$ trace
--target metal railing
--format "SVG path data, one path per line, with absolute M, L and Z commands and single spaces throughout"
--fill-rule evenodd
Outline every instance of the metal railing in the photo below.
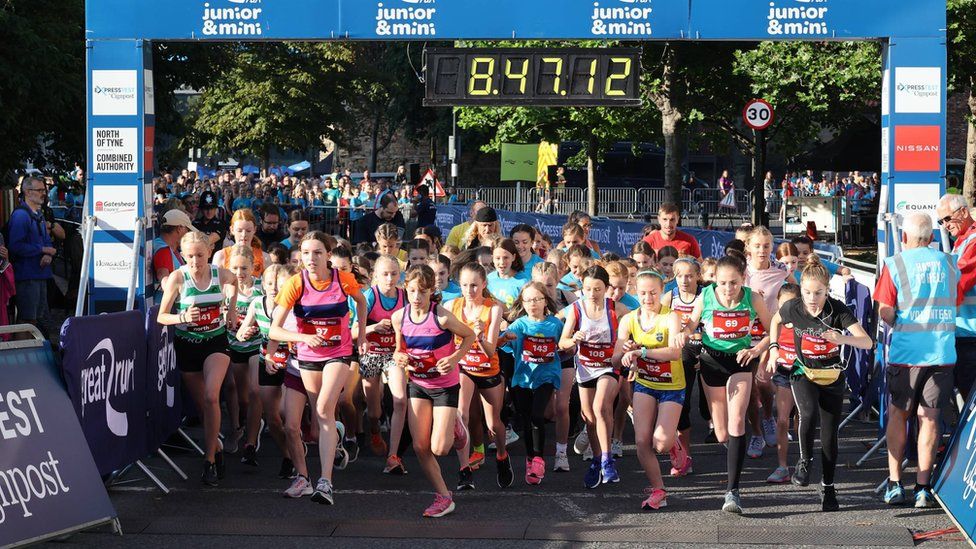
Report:
M 136 289 L 138 280 L 140 252 L 145 240 L 144 234 L 145 226 L 145 222 L 143 218 L 138 218 L 133 233 L 133 247 L 130 268 L 130 279 L 126 297 L 126 311 L 132 311 L 135 303 Z M 146 259 L 151 261 L 151 258 Z
M 95 226 L 98 222 L 94 216 L 85 216 L 82 221 L 81 229 L 83 237 L 83 252 L 77 299 L 75 312 L 75 316 L 82 316 L 84 312 L 84 307 L 86 299 L 90 274 L 90 264 L 93 245 L 93 235 Z

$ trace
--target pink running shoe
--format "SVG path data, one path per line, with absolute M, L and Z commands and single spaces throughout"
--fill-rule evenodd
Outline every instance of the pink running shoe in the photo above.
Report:
M 532 459 L 532 463 L 531 467 L 533 476 L 537 478 L 536 484 L 540 484 L 545 475 L 546 468 L 546 464 L 544 458 L 540 456 L 537 456 Z
M 541 479 L 536 475 L 537 471 L 536 472 L 535 464 L 532 458 L 527 457 L 525 462 L 526 472 L 525 478 L 525 482 L 530 485 L 537 485 L 541 483 Z
M 693 467 L 693 459 L 689 455 L 685 461 L 683 467 L 679 469 L 672 467 L 671 470 L 671 475 L 677 477 L 681 477 L 686 476 L 694 472 Z
M 655 489 L 648 486 L 643 492 L 649 496 L 641 504 L 641 509 L 651 509 L 656 510 L 667 506 L 666 493 L 664 489 Z
M 430 518 L 436 518 L 444 516 L 453 512 L 455 507 L 451 493 L 447 496 L 443 496 L 439 494 L 435 494 L 434 502 L 424 511 L 423 516 Z
M 462 450 L 467 443 L 468 437 L 468 432 L 466 426 L 459 415 L 456 418 L 454 429 L 454 441 L 453 448 L 458 451 Z

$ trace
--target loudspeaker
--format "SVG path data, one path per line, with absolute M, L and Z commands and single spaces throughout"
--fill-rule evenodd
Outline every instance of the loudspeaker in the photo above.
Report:
M 554 185 L 557 181 L 557 174 L 558 166 L 554 165 L 549 165 L 547 168 L 547 178 L 550 184 Z
M 408 183 L 414 185 L 418 183 L 421 179 L 420 166 L 418 163 L 408 163 L 408 170 L 409 176 Z

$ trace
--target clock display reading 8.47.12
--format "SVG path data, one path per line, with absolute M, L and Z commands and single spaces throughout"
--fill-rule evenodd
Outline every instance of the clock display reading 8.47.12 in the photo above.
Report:
M 598 106 L 634 106 L 640 104 L 639 85 L 640 51 L 635 48 L 510 48 L 502 49 L 432 48 L 426 53 L 426 83 L 424 106 L 483 105 Z

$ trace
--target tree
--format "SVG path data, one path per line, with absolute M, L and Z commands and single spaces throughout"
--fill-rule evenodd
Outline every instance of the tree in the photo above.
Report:
M 33 162 L 37 167 L 65 168 L 83 159 L 86 147 L 85 129 L 85 86 L 84 0 L 7 0 L 0 4 L 0 75 L 0 85 L 0 174 L 22 168 L 25 162 Z
M 967 140 L 965 172 L 963 184 L 963 194 L 972 206 L 976 201 L 976 0 L 947 0 L 948 84 L 949 92 L 968 92 L 967 102 L 970 110 L 967 120 Z

